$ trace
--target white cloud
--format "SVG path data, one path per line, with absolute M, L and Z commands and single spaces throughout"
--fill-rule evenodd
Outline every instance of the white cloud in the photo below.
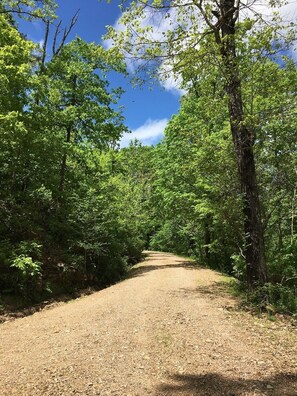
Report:
M 282 5 L 274 7 L 269 6 L 268 1 L 263 1 L 247 0 L 244 2 L 242 2 L 243 13 L 242 15 L 243 17 L 247 16 L 251 16 L 257 13 L 263 16 L 263 18 L 270 21 L 275 12 L 278 12 L 283 19 L 288 22 L 291 21 L 296 23 L 297 17 L 297 13 L 296 0 L 283 1 Z
M 277 14 L 281 19 L 282 28 L 278 29 L 279 38 L 283 37 L 283 40 L 286 35 L 286 31 L 289 27 L 291 23 L 296 24 L 297 22 L 297 9 L 296 0 L 291 0 L 285 1 L 279 6 L 273 7 L 269 6 L 268 1 L 264 1 L 246 0 L 246 9 L 243 9 L 242 16 L 241 20 L 247 17 L 260 16 L 268 23 L 275 24 L 274 18 Z M 297 53 L 296 49 L 292 43 L 291 47 L 287 54 L 288 55 L 295 59 L 297 58 Z
M 189 7 L 189 13 L 178 14 L 179 7 L 173 8 L 165 12 L 162 11 L 156 12 L 151 8 L 144 9 L 142 15 L 137 21 L 140 27 L 149 29 L 146 33 L 148 40 L 154 42 L 163 41 L 166 37 L 168 32 L 172 31 L 178 26 L 182 26 L 189 31 L 188 39 L 185 38 L 184 43 L 179 43 L 183 46 L 193 45 L 193 36 L 191 39 L 191 29 L 195 35 L 200 30 L 205 28 L 205 24 L 199 12 L 196 7 L 191 6 L 191 1 L 183 0 L 178 0 L 174 3 L 181 5 L 186 3 L 185 7 Z M 270 22 L 275 12 L 279 12 L 284 21 L 297 22 L 297 13 L 296 0 L 289 0 L 280 7 L 274 8 L 270 7 L 267 0 L 241 0 L 241 5 L 240 20 L 256 15 L 262 15 L 265 20 Z M 158 71 L 160 84 L 165 90 L 180 96 L 187 92 L 181 88 L 181 78 L 173 74 L 172 67 L 172 60 L 165 60 L 161 65 Z M 135 73 L 138 67 L 144 65 L 145 63 L 140 56 L 137 60 L 130 57 L 126 54 L 127 67 L 131 74 Z M 122 14 L 115 22 L 113 26 L 114 30 L 118 32 L 124 32 L 127 28 L 120 21 L 126 14 Z M 102 44 L 107 48 L 111 48 L 114 44 L 113 40 L 108 39 Z M 131 38 L 131 43 L 138 40 L 136 32 Z M 213 24 L 217 21 L 213 16 Z M 292 51 L 292 55 L 296 57 L 296 53 Z M 140 52 L 146 49 L 144 45 Z M 212 0 L 208 4 L 214 5 Z M 133 32 L 132 26 L 129 33 Z
M 184 95 L 187 92 L 186 89 L 181 88 L 182 84 L 182 80 L 181 76 L 173 72 L 172 67 L 171 61 L 167 62 L 163 62 L 160 66 L 158 71 L 159 77 L 159 82 L 160 84 L 165 90 L 170 92 L 175 95 L 180 96 Z
M 131 141 L 136 139 L 142 142 L 143 145 L 150 145 L 155 144 L 161 140 L 164 135 L 164 131 L 169 120 L 165 118 L 166 119 L 156 120 L 148 119 L 143 125 L 134 130 L 130 133 L 124 134 L 120 142 L 120 147 L 127 147 Z
M 180 78 L 175 78 L 173 75 L 163 81 L 162 79 L 160 82 L 160 83 L 165 90 L 170 92 L 178 96 L 180 96 L 184 95 L 187 91 L 184 89 L 180 88 L 179 79 Z
M 150 28 L 150 30 L 147 34 L 150 41 L 155 42 L 164 40 L 164 36 L 177 25 L 177 13 L 175 9 L 171 10 L 166 14 L 170 16 L 166 18 L 163 12 L 156 13 L 151 9 L 149 8 L 144 11 L 143 17 L 141 19 L 141 28 Z M 160 79 L 159 80 L 160 85 L 167 91 L 179 96 L 183 95 L 186 91 L 180 88 L 181 81 L 182 80 L 169 71 L 170 67 L 164 63 L 162 63 L 159 70 Z M 137 60 L 126 53 L 125 55 L 128 71 L 132 74 L 136 73 L 137 68 L 146 62 L 138 58 Z M 123 16 L 123 14 L 114 22 L 113 29 L 117 32 L 122 32 L 127 29 L 120 21 Z M 113 39 L 104 40 L 103 44 L 106 49 L 110 49 L 114 44 Z M 164 77 L 164 71 L 166 71 L 166 77 Z
M 280 12 L 284 19 L 288 21 L 297 22 L 297 6 L 296 1 L 293 1 L 289 2 L 282 7 L 281 6 Z

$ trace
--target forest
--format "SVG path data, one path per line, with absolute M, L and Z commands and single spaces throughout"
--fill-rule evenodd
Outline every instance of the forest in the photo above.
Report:
M 56 10 L 54 1 L 1 0 L 0 8 L 0 306 L 16 296 L 32 303 L 62 293 L 89 286 L 103 287 L 121 279 L 132 265 L 141 260 L 143 250 L 159 250 L 194 258 L 198 264 L 216 269 L 237 279 L 236 286 L 262 309 L 297 315 L 297 81 L 296 54 L 292 49 L 296 41 L 295 24 L 287 24 L 275 13 L 270 24 L 256 13 L 240 19 L 238 15 L 239 2 L 231 0 L 193 2 L 205 22 L 198 32 L 195 20 L 198 12 L 185 11 L 179 2 L 154 1 L 127 4 L 124 16 L 127 30 L 117 31 L 110 27 L 106 35 L 117 43 L 109 50 L 98 44 L 86 42 L 78 37 L 68 41 L 68 33 L 79 16 L 75 15 L 62 36 L 54 35 L 54 42 L 49 42 L 49 31 L 55 32 Z M 164 78 L 170 73 L 178 74 L 185 92 L 180 101 L 180 109 L 171 119 L 164 132 L 164 139 L 155 146 L 145 146 L 135 140 L 126 148 L 120 148 L 119 139 L 128 130 L 118 101 L 122 93 L 121 87 L 110 89 L 109 72 L 128 73 L 122 50 L 135 55 L 137 50 L 145 62 L 139 64 L 140 79 L 159 77 L 160 65 L 165 69 Z M 181 12 L 179 23 L 159 41 L 140 26 L 134 28 L 139 34 L 131 36 L 133 21 L 143 17 L 141 4 L 150 4 L 163 17 L 175 7 Z M 34 43 L 19 30 L 19 18 L 44 21 L 45 40 L 42 44 Z M 143 69 L 149 61 L 152 65 L 145 78 Z

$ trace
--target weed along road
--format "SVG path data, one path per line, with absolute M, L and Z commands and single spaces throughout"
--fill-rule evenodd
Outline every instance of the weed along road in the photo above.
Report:
M 97 395 L 140 396 L 153 395 L 256 396 L 292 396 L 297 394 L 296 341 L 296 329 L 288 324 L 275 322 L 253 316 L 236 308 L 236 300 L 227 293 L 227 278 L 211 270 L 197 267 L 185 259 L 170 254 L 149 252 L 147 259 L 133 268 L 129 278 L 115 285 L 96 293 L 32 315 L 0 324 L 0 396 L 43 396 Z

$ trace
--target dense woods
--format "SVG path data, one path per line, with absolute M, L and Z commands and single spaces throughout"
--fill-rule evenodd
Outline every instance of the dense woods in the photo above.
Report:
M 16 294 L 30 301 L 89 285 L 106 285 L 121 278 L 130 265 L 140 260 L 143 249 L 163 250 L 193 257 L 200 263 L 232 275 L 252 291 L 251 297 L 265 309 L 297 313 L 297 111 L 297 70 L 289 49 L 294 37 L 293 27 L 287 28 L 288 36 L 284 37 L 284 27 L 276 16 L 273 25 L 251 17 L 242 22 L 238 18 L 238 5 L 233 1 L 221 1 L 215 11 L 196 2 L 206 24 L 203 31 L 188 27 L 199 42 L 199 47 L 191 45 L 190 37 L 186 48 L 182 43 L 187 32 L 181 21 L 177 30 L 167 36 L 167 59 L 171 59 L 174 51 L 173 69 L 181 78 L 187 92 L 181 99 L 179 112 L 172 117 L 165 131 L 164 139 L 155 147 L 146 147 L 136 140 L 127 148 L 119 148 L 119 139 L 127 130 L 123 116 L 117 104 L 123 90 L 109 88 L 109 71 L 125 73 L 125 62 L 117 47 L 106 50 L 102 46 L 88 43 L 77 37 L 71 41 L 67 40 L 67 27 L 63 37 L 54 34 L 54 45 L 48 44 L 48 35 L 53 26 L 55 7 L 51 1 L 1 1 L 0 10 L 0 218 L 0 300 Z M 41 18 L 44 22 L 45 40 L 42 46 L 33 43 L 18 30 L 18 18 Z M 142 57 L 156 64 L 159 57 L 164 61 L 164 42 L 147 45 Z M 141 12 L 133 6 L 126 15 L 126 26 Z M 125 48 L 121 34 L 109 30 L 109 34 Z M 166 13 L 170 7 L 159 1 L 152 5 Z

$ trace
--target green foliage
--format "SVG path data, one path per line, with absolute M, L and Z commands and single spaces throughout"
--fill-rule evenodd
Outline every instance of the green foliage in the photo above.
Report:
M 37 293 L 42 274 L 41 268 L 43 264 L 38 260 L 41 256 L 41 248 L 43 247 L 34 241 L 22 241 L 15 246 L 13 246 L 7 239 L 0 242 L 0 261 L 1 265 L 0 286 L 1 286 L 0 290 L 4 291 L 11 291 L 26 298 L 31 298 Z
M 26 298 L 35 298 L 38 294 L 69 290 L 89 284 L 108 284 L 118 279 L 125 273 L 127 266 L 139 259 L 145 242 L 142 233 L 145 227 L 141 225 L 140 189 L 133 184 L 132 176 L 126 179 L 122 168 L 126 168 L 126 158 L 112 148 L 126 129 L 117 102 L 122 92 L 121 88 L 109 89 L 108 77 L 109 71 L 124 72 L 123 62 L 115 49 L 105 50 L 100 46 L 77 38 L 63 46 L 53 58 L 46 56 L 47 62 L 40 64 L 39 49 L 19 32 L 13 21 L 13 15 L 35 18 L 44 17 L 51 22 L 55 5 L 50 1 L 40 2 L 26 0 L 22 2 L 6 1 L 4 13 L 0 12 L 0 82 L 1 86 L 0 105 L 1 130 L 0 155 L 0 216 L 0 294 L 16 293 Z M 135 203 L 135 207 L 128 208 L 130 198 Z M 117 162 L 118 170 L 114 169 L 113 162 Z
M 282 285 L 277 283 L 273 284 L 272 283 L 268 283 L 261 287 L 257 288 L 253 293 L 249 295 L 249 301 L 253 304 L 260 308 L 260 309 L 273 315 L 277 312 L 296 315 L 297 313 L 297 288 L 293 289 L 290 287 Z
M 234 160 L 229 132 L 226 121 L 226 113 L 223 107 L 218 111 L 217 104 L 208 84 L 212 84 L 212 76 L 209 81 L 205 81 L 195 87 L 201 91 L 201 95 L 198 99 L 194 92 L 183 98 L 180 113 L 172 118 L 165 132 L 165 139 L 157 149 L 157 179 L 155 183 L 155 195 L 158 207 L 157 215 L 158 219 L 156 230 L 151 241 L 151 247 L 168 250 L 181 254 L 195 256 L 198 261 L 232 274 L 231 254 L 239 253 L 238 247 L 242 239 L 240 205 L 240 196 L 234 170 Z
M 248 17 L 245 11 L 245 4 L 239 2 L 237 9 L 231 7 L 226 13 L 227 2 L 217 1 L 215 11 L 211 1 L 188 3 L 153 1 L 146 5 L 138 1 L 127 3 L 123 1 L 122 30 L 109 27 L 107 37 L 115 41 L 120 50 L 143 60 L 137 63 L 141 81 L 144 69 L 151 75 L 168 79 L 175 72 L 189 92 L 182 100 L 180 112 L 172 118 L 166 130 L 164 141 L 157 150 L 156 163 L 156 176 L 153 182 L 152 200 L 156 205 L 152 220 L 153 228 L 151 246 L 173 251 L 183 250 L 185 254 L 194 253 L 202 262 L 235 274 L 242 279 L 246 274 L 251 287 L 254 279 L 250 272 L 264 284 L 266 280 L 266 268 L 262 243 L 265 237 L 267 259 L 270 279 L 275 282 L 285 281 L 293 287 L 296 271 L 294 242 L 296 231 L 296 66 L 283 51 L 290 51 L 296 38 L 296 25 L 283 21 L 274 9 L 272 21 L 266 21 L 251 5 Z M 267 6 L 277 7 L 281 2 L 271 1 Z M 146 24 L 150 17 L 152 21 L 151 27 Z M 156 25 L 159 34 L 153 34 Z M 232 135 L 234 150 L 230 144 Z
M 28 293 L 28 288 L 34 286 L 33 283 L 41 273 L 41 263 L 39 262 L 33 261 L 32 257 L 22 254 L 15 257 L 12 261 L 11 268 L 16 269 L 17 273 L 16 278 L 17 285 L 22 293 Z
M 7 14 L 8 13 L 31 20 L 38 19 L 48 18 L 55 19 L 55 11 L 57 6 L 55 1 L 53 0 L 2 0 L 0 7 L 0 14 L 3 13 Z
M 150 248 L 153 250 L 158 250 L 163 251 L 174 252 L 178 254 L 190 254 L 189 234 L 184 229 L 180 227 L 178 223 L 173 220 L 167 220 L 162 226 L 152 237 L 150 241 Z
M 226 81 L 221 72 L 222 61 L 215 40 L 195 23 L 196 12 L 183 14 L 183 8 L 179 7 L 179 25 L 164 33 L 169 47 L 176 55 L 171 69 L 178 71 L 188 92 L 181 100 L 180 110 L 168 123 L 164 139 L 157 147 L 145 147 L 135 140 L 125 149 L 116 149 L 120 137 L 127 130 L 118 103 L 122 88 L 109 89 L 109 72 L 126 72 L 119 49 L 125 47 L 133 52 L 132 41 L 150 35 L 151 28 L 140 25 L 138 16 L 144 13 L 143 5 L 137 7 L 132 3 L 131 13 L 123 13 L 124 22 L 136 22 L 137 36 L 132 31 L 108 32 L 121 46 L 106 51 L 100 44 L 88 43 L 78 37 L 64 45 L 51 60 L 48 55 L 44 64 L 40 60 L 40 48 L 22 35 L 14 23 L 13 15 L 54 20 L 55 3 L 49 1 L 3 1 L 0 8 L 0 218 L 0 294 L 17 293 L 27 298 L 35 298 L 35 293 L 68 290 L 89 284 L 107 285 L 122 277 L 128 266 L 138 261 L 144 248 L 163 250 L 194 257 L 201 263 L 234 275 L 242 281 L 246 275 L 245 251 L 247 236 L 243 230 L 244 216 L 228 116 L 228 98 L 225 89 Z M 244 104 L 244 123 L 254 135 L 254 144 L 270 283 L 256 290 L 250 299 L 271 311 L 296 312 L 297 251 L 296 234 L 297 221 L 296 126 L 296 107 L 297 74 L 295 64 L 286 57 L 275 62 L 280 46 L 277 35 L 280 25 L 265 26 L 255 20 L 248 19 L 238 23 L 235 37 L 238 55 L 238 70 Z M 156 61 L 166 48 L 156 42 L 145 46 L 144 59 Z M 206 10 L 209 18 L 214 19 L 211 8 Z M 162 1 L 155 1 L 154 7 L 162 7 Z M 188 46 L 184 46 L 185 34 Z
M 240 280 L 243 281 L 246 279 L 246 266 L 245 261 L 243 255 L 238 254 L 234 254 L 231 256 L 232 264 L 232 271 L 235 277 Z
M 297 249 L 296 238 L 293 239 L 293 242 L 289 237 L 284 238 L 282 250 L 281 248 L 277 253 L 277 255 L 270 259 L 270 263 L 269 270 L 270 268 L 271 279 L 275 282 L 280 283 L 285 286 L 293 287 L 297 288 Z

